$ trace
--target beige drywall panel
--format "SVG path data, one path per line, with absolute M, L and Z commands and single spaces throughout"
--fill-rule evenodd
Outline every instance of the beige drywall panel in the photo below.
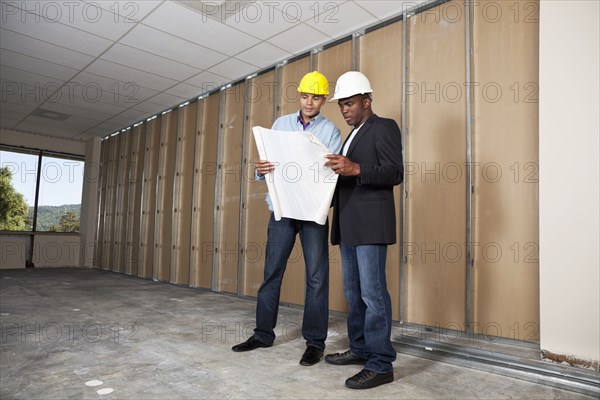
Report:
M 240 211 L 241 170 L 242 152 L 242 140 L 244 124 L 244 84 L 239 84 L 221 92 L 222 98 L 221 104 L 223 116 L 220 125 L 219 149 L 221 153 L 219 161 L 217 178 L 220 182 L 220 196 L 217 200 L 217 218 L 218 222 L 217 263 L 218 276 L 216 282 L 217 286 L 215 290 L 233 293 L 237 293 L 238 281 L 238 261 L 240 252 L 239 239 Z
M 85 158 L 80 218 L 80 257 L 78 266 L 88 268 L 95 266 L 95 251 L 99 247 L 97 239 L 99 216 L 98 212 L 99 208 L 102 160 L 101 156 L 102 140 L 98 137 L 91 137 L 85 141 Z
M 280 105 L 279 116 L 298 112 L 299 108 L 299 95 L 297 89 L 302 78 L 306 73 L 310 72 L 310 59 L 306 57 L 284 66 L 281 71 L 281 76 L 280 85 L 281 89 L 279 103 Z M 288 259 L 286 270 L 282 284 L 280 299 L 282 303 L 304 304 L 305 268 L 301 245 L 299 238 L 297 237 L 296 242 Z
M 140 231 L 138 261 L 138 276 L 146 278 L 152 278 L 154 267 L 154 243 L 156 211 L 156 193 L 161 123 L 161 119 L 156 118 L 146 123 L 144 146 L 144 162 L 142 182 L 142 191 L 141 210 Z
M 191 266 L 190 279 L 190 286 L 195 287 L 212 288 L 212 272 L 214 249 L 213 231 L 214 227 L 215 203 L 215 187 L 217 172 L 217 137 L 219 122 L 219 94 L 217 93 L 198 101 L 198 130 L 195 145 L 195 158 L 192 213 L 191 254 L 190 261 Z
M 340 75 L 352 69 L 352 41 L 346 41 L 316 54 L 316 69 L 327 77 L 329 82 L 329 98 L 333 97 L 335 90 L 335 83 Z M 330 276 L 329 303 L 330 310 L 338 311 L 347 312 L 347 303 L 343 294 L 342 277 L 342 265 L 339 247 L 329 245 Z M 341 116 L 337 102 L 327 102 L 321 109 L 322 114 L 339 128 L 342 136 L 342 142 L 351 130 Z M 331 223 L 332 218 L 332 211 L 330 211 L 328 220 Z
M 129 182 L 129 186 L 127 210 L 126 244 L 125 247 L 125 273 L 131 275 L 138 275 L 139 246 L 140 238 L 140 228 L 142 187 L 143 177 L 145 148 L 144 150 L 146 125 L 142 124 L 133 128 L 131 135 L 131 148 Z
M 372 106 L 375 113 L 380 116 L 394 119 L 401 128 L 402 94 L 402 22 L 398 22 L 359 37 L 359 69 L 369 78 L 373 91 L 373 101 Z M 397 244 L 388 246 L 386 269 L 388 290 L 392 301 L 392 316 L 394 320 L 400 320 L 400 273 L 402 232 L 401 219 L 401 186 L 396 186 L 394 192 L 396 210 L 397 232 Z
M 597 113 L 600 108 L 600 19 L 600 3 L 596 1 L 540 1 L 540 61 L 539 65 L 540 99 L 539 153 L 540 167 L 539 199 L 540 225 L 540 348 L 544 353 L 549 352 L 567 359 L 577 358 L 583 361 L 594 361 L 597 370 L 600 360 L 600 232 L 600 120 Z
M 335 92 L 337 79 L 345 72 L 352 70 L 352 41 L 349 40 L 344 42 L 316 54 L 316 69 L 327 77 L 329 84 L 329 94 L 328 99 L 332 98 Z M 328 101 L 321 109 L 321 113 L 328 119 L 334 123 L 340 130 L 342 135 L 342 142 L 346 138 L 352 129 L 347 124 L 340 113 L 338 103 Z
M 287 64 L 281 68 L 280 79 L 277 86 L 278 90 L 278 104 L 275 117 L 293 113 L 299 111 L 299 94 L 297 89 L 302 78 L 305 74 L 309 72 L 310 62 L 309 57 L 304 57 L 288 64 Z
M 473 303 L 475 332 L 506 337 L 517 340 L 539 340 L 538 189 L 538 89 L 539 37 L 538 33 L 539 3 L 482 1 L 474 6 L 473 39 L 474 46 L 473 65 L 473 153 L 475 190 L 473 196 L 473 242 L 478 245 L 473 248 L 474 266 L 474 292 Z
M 297 91 L 300 81 L 305 74 L 309 72 L 310 60 L 306 57 L 295 61 L 282 67 L 280 74 L 281 78 L 279 87 L 281 88 L 279 95 L 279 116 L 299 112 L 299 95 Z M 288 260 L 286 270 L 282 284 L 280 299 L 282 303 L 304 304 L 305 268 L 301 244 L 298 236 Z
M 173 203 L 173 237 L 171 259 L 171 270 L 170 279 L 171 283 L 188 285 L 190 273 L 191 227 L 192 203 L 194 167 L 194 151 L 197 132 L 197 103 L 193 103 L 179 109 L 179 115 L 177 129 L 177 135 L 175 169 Z
M 101 181 L 100 186 L 99 207 L 98 218 L 98 225 L 97 242 L 95 254 L 94 266 L 98 268 L 106 269 L 107 267 L 105 263 L 104 254 L 107 244 L 105 240 L 106 234 L 105 227 L 107 223 L 106 219 L 107 193 L 109 171 L 110 149 L 110 140 L 103 140 L 101 144 L 101 167 L 100 177 Z
M 119 149 L 121 142 L 121 135 L 116 135 L 107 139 L 107 148 L 109 152 L 107 180 L 106 193 L 106 204 L 104 218 L 104 247 L 102 255 L 103 257 L 103 268 L 113 271 L 116 267 L 115 257 L 116 253 L 114 244 L 115 240 L 115 221 L 117 205 L 117 189 L 119 165 Z
M 115 232 L 114 249 L 115 253 L 113 271 L 123 273 L 125 272 L 126 232 L 127 232 L 128 216 L 129 189 L 132 171 L 130 162 L 132 135 L 132 130 L 128 129 L 125 133 L 118 134 L 121 138 L 120 147 L 118 150 L 119 154 L 119 165 L 117 185 L 117 193 L 115 219 Z
M 169 281 L 171 270 L 170 264 L 171 260 L 172 227 L 173 207 L 173 191 L 178 111 L 174 110 L 166 114 L 162 114 L 161 119 L 160 141 L 158 149 L 158 166 L 156 192 L 156 211 L 154 245 L 154 264 L 153 279 L 157 281 Z
M 466 185 L 464 169 L 466 158 L 466 111 L 465 96 L 457 89 L 464 87 L 466 66 L 465 57 L 465 28 L 464 13 L 449 14 L 453 7 L 462 8 L 462 3 L 450 2 L 437 7 L 447 7 L 410 17 L 408 21 L 409 34 L 407 94 L 407 130 L 404 134 L 408 141 L 406 171 L 408 195 L 407 216 L 408 232 L 405 241 L 407 260 L 406 314 L 408 322 L 464 331 L 466 297 L 466 274 L 464 245 L 466 236 Z M 462 16 L 455 20 L 446 18 L 447 15 Z
M 248 111 L 248 120 L 244 135 L 244 149 L 242 175 L 243 182 L 242 205 L 242 249 L 240 263 L 241 281 L 240 294 L 247 296 L 256 296 L 263 279 L 266 243 L 267 239 L 267 229 L 270 213 L 265 202 L 265 197 L 268 192 L 265 180 L 258 181 L 254 179 L 255 175 L 254 164 L 259 158 L 252 131 L 252 127 L 259 126 L 271 128 L 274 118 L 274 93 L 275 71 L 261 75 L 247 83 L 246 96 Z

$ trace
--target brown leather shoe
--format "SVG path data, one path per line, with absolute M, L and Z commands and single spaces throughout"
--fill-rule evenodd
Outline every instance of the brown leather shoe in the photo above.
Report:
M 236 345 L 231 348 L 235 352 L 244 352 L 253 350 L 258 348 L 262 348 L 271 347 L 273 344 L 268 344 L 261 341 L 253 335 L 248 339 L 244 342 Z
M 341 353 L 330 354 L 325 357 L 325 361 L 331 364 L 338 365 L 364 365 L 367 360 L 359 357 L 352 353 L 348 349 L 348 351 Z
M 393 370 L 383 373 L 379 373 L 374 371 L 363 369 L 357 374 L 349 378 L 345 381 L 345 385 L 350 388 L 355 389 L 367 389 L 376 387 L 384 384 L 393 382 L 394 378 Z
M 318 363 L 323 355 L 323 351 L 322 351 L 317 348 L 313 346 L 308 346 L 303 355 L 300 361 L 300 365 L 306 366 L 310 366 L 315 364 Z

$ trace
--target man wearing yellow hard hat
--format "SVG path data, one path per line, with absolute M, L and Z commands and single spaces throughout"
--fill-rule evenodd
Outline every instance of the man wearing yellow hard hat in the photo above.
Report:
M 318 363 L 323 355 L 328 326 L 328 299 L 329 277 L 328 242 L 329 224 L 321 225 L 313 221 L 305 221 L 287 218 L 275 221 L 270 195 L 266 195 L 266 202 L 271 213 L 269 222 L 263 281 L 257 295 L 256 326 L 254 333 L 248 340 L 232 347 L 234 352 L 242 352 L 264 347 L 271 347 L 275 339 L 274 329 L 277 321 L 280 291 L 283 277 L 288 259 L 299 234 L 305 260 L 306 280 L 304 314 L 302 326 L 302 333 L 307 347 L 300 361 L 301 365 L 308 366 Z M 300 94 L 300 111 L 280 117 L 273 124 L 272 129 L 279 131 L 309 131 L 315 136 L 333 153 L 338 153 L 341 148 L 341 138 L 339 129 L 330 121 L 319 113 L 329 93 L 329 86 L 327 78 L 316 70 L 304 75 L 297 89 Z M 274 170 L 275 166 L 267 160 L 258 160 L 256 164 L 256 179 L 265 179 L 264 176 Z

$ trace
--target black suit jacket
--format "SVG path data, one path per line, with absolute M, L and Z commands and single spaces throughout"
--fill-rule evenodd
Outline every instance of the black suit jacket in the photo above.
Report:
M 397 123 L 393 120 L 372 115 L 362 126 L 351 143 L 346 156 L 353 162 L 360 164 L 361 172 L 360 177 L 349 177 L 339 176 L 333 201 L 334 207 L 331 237 L 332 244 L 336 245 L 342 242 L 347 245 L 392 244 L 396 242 L 396 224 L 393 187 L 403 182 L 403 167 L 401 134 Z

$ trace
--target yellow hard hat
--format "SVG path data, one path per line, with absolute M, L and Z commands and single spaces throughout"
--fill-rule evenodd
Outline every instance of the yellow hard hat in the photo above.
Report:
M 329 84 L 327 78 L 322 74 L 316 71 L 312 71 L 314 72 L 307 73 L 302 79 L 297 90 L 301 93 L 307 93 L 317 95 L 329 95 Z

